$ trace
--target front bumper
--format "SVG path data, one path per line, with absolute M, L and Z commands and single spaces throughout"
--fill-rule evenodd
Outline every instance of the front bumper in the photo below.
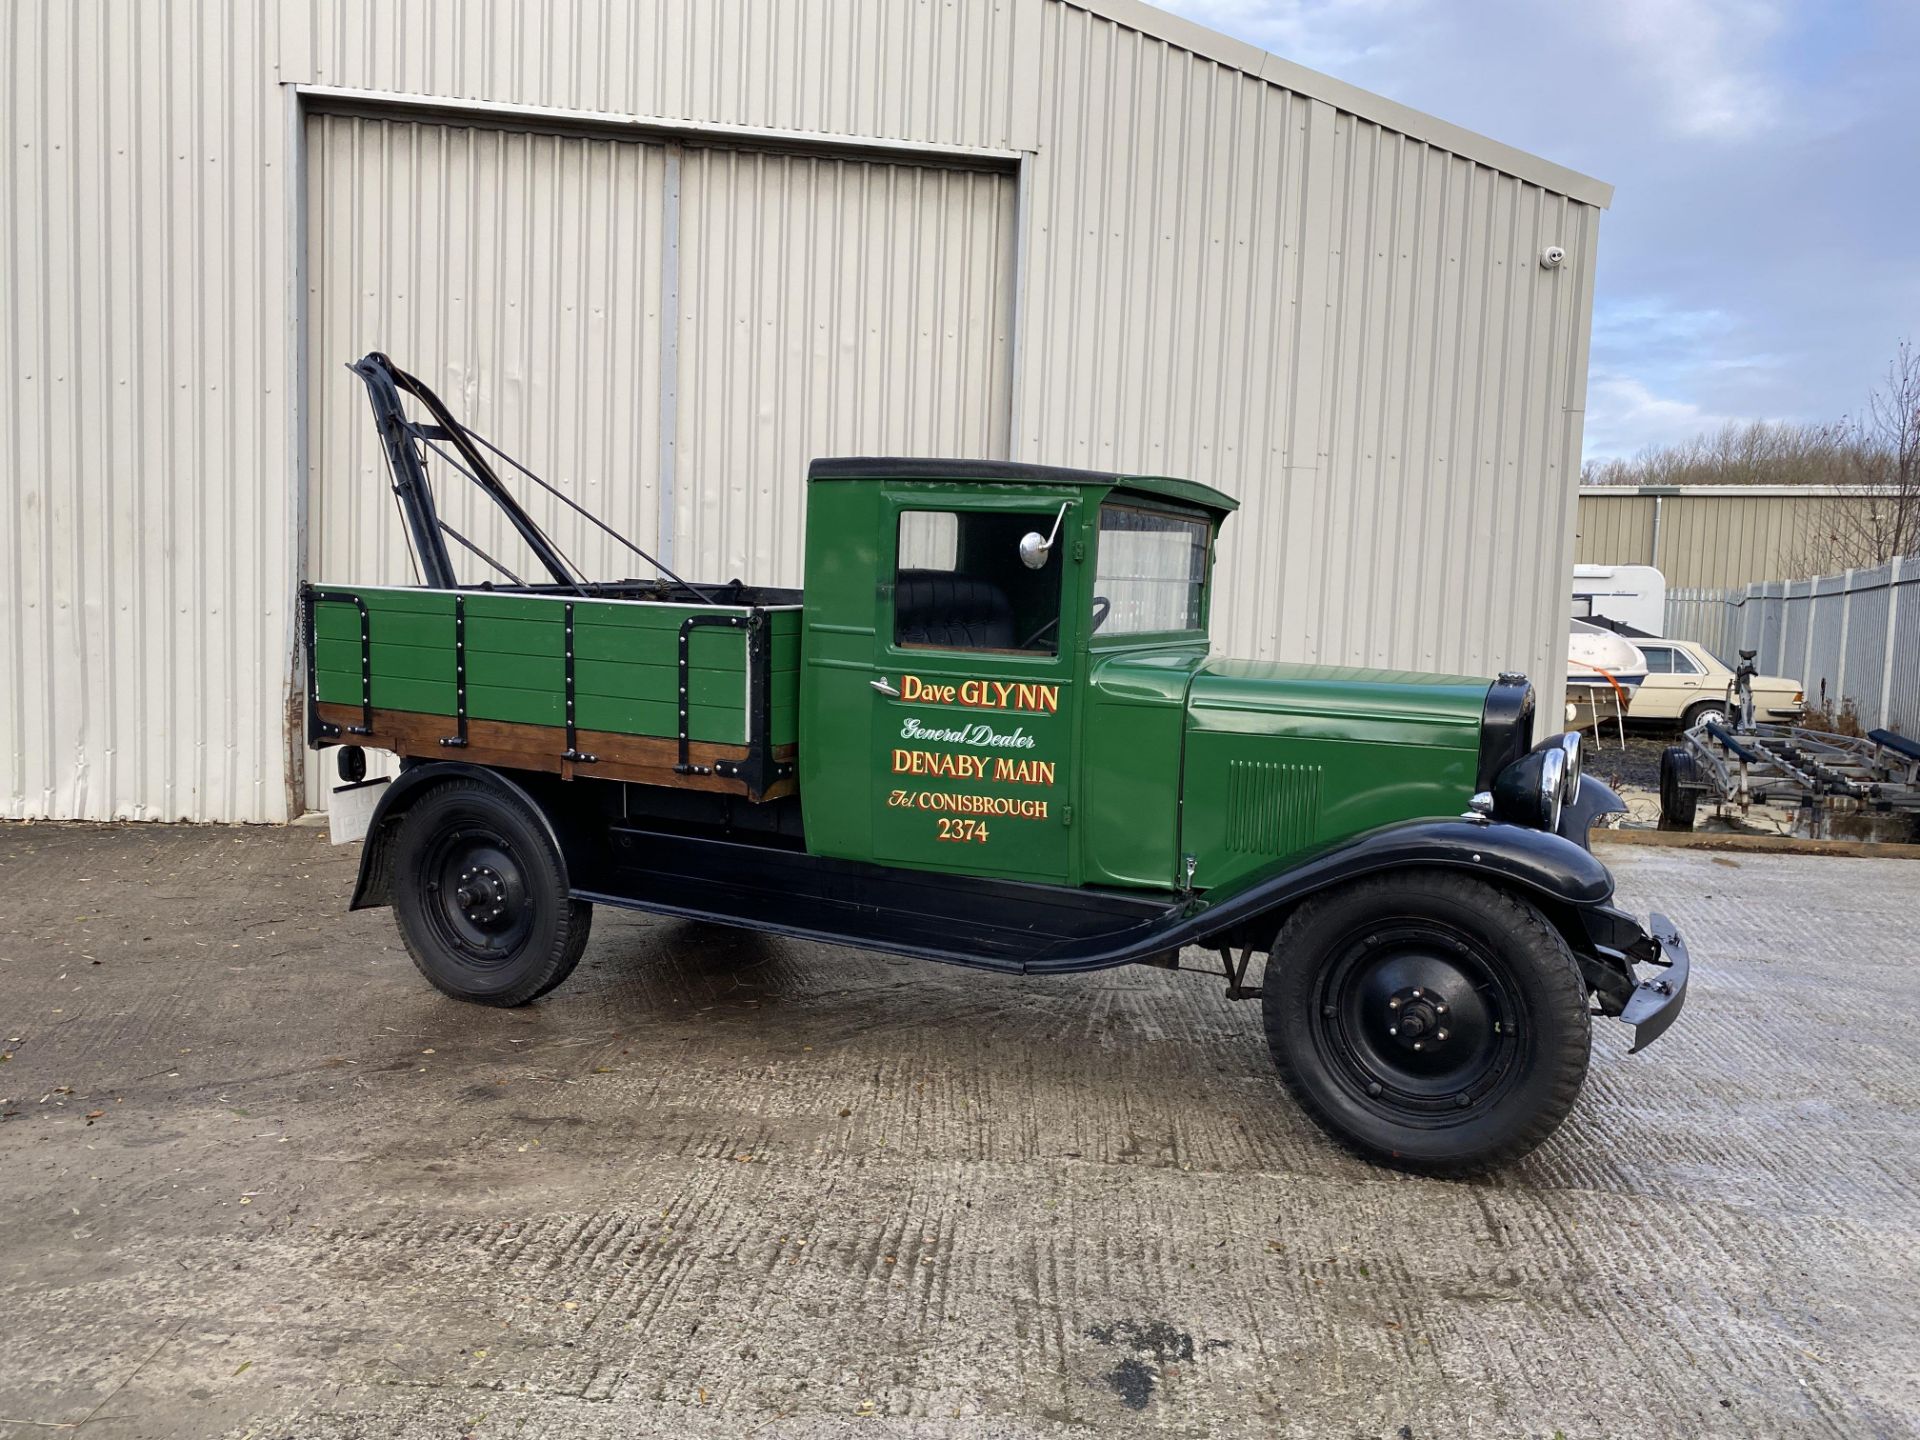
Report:
M 1634 1039 L 1629 1054 L 1645 1048 L 1672 1026 L 1682 1011 L 1689 978 L 1690 956 L 1674 924 L 1664 914 L 1653 913 L 1645 929 L 1631 915 L 1604 904 L 1580 911 L 1588 941 L 1578 959 L 1604 1013 L 1634 1027 Z M 1642 979 L 1639 966 L 1653 966 L 1653 973 Z
M 1676 928 L 1666 916 L 1656 912 L 1650 918 L 1648 933 L 1656 954 L 1648 958 L 1652 964 L 1662 967 L 1657 975 L 1639 980 L 1618 1017 L 1634 1029 L 1634 1042 L 1628 1053 L 1640 1051 L 1664 1034 L 1678 1018 L 1683 1008 L 1689 979 L 1690 961 L 1688 951 Z

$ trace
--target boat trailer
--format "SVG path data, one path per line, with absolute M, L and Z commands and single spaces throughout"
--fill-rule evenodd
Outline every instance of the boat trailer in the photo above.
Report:
M 1663 755 L 1661 770 L 1661 827 L 1691 829 L 1699 797 L 1710 793 L 1720 806 L 1732 806 L 1744 815 L 1753 804 L 1789 805 L 1809 810 L 1810 835 L 1821 836 L 1825 818 L 1832 813 L 1904 813 L 1920 821 L 1920 743 L 1880 729 L 1858 737 L 1771 724 L 1735 732 L 1711 721 L 1689 731 Z
M 1751 691 L 1754 651 L 1742 650 L 1742 663 L 1728 691 L 1731 726 L 1709 720 L 1684 732 L 1679 743 L 1664 750 L 1660 768 L 1660 828 L 1691 831 L 1702 796 L 1710 796 L 1722 815 L 1731 807 L 1744 817 L 1755 803 L 1805 810 L 1808 836 L 1822 839 L 1832 814 L 1906 815 L 1920 841 L 1920 741 L 1879 728 L 1859 736 L 1754 721 Z

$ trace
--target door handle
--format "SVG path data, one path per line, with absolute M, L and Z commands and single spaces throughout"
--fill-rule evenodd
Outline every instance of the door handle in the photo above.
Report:
M 892 685 L 885 677 L 870 681 L 871 688 L 881 694 L 891 698 L 897 699 L 901 698 L 901 692 Z

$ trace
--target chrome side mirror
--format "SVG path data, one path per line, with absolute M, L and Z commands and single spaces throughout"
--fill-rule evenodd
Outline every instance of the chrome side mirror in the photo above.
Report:
M 1036 531 L 1031 531 L 1022 537 L 1018 544 L 1019 558 L 1025 567 L 1034 570 L 1042 569 L 1048 562 L 1069 502 L 1063 502 L 1054 522 L 1051 534 L 1044 538 Z

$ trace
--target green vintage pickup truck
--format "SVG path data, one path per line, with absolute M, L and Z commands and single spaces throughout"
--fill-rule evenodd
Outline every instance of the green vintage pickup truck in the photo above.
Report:
M 519 1006 L 553 989 L 579 960 L 595 904 L 689 917 L 1022 975 L 1065 974 L 1135 962 L 1187 969 L 1215 956 L 1231 997 L 1260 999 L 1273 1059 L 1298 1101 L 1331 1135 L 1373 1160 L 1428 1173 L 1462 1173 L 1523 1155 L 1553 1131 L 1574 1103 L 1588 1067 L 1590 1015 L 1619 1017 L 1642 1048 L 1676 1020 L 1687 988 L 1687 949 L 1660 915 L 1646 928 L 1612 905 L 1612 877 L 1586 846 L 1589 824 L 1620 801 L 1583 768 L 1576 734 L 1533 743 L 1535 696 L 1521 675 L 1480 678 L 1222 659 L 1209 654 L 1215 540 L 1236 502 L 1195 482 L 991 462 L 900 459 L 816 460 L 808 477 L 805 592 L 657 576 L 609 583 L 579 575 L 498 477 L 495 461 L 546 484 L 454 418 L 428 387 L 376 353 L 360 361 L 422 583 L 407 588 L 324 583 L 305 590 L 310 743 L 340 747 L 341 797 L 377 783 L 353 906 L 393 905 L 408 950 L 429 982 L 459 999 Z M 546 576 L 528 583 L 439 518 L 427 464 L 468 478 L 497 503 Z M 457 579 L 447 537 L 497 573 L 475 584 Z M 366 782 L 365 746 L 402 757 L 392 782 Z

